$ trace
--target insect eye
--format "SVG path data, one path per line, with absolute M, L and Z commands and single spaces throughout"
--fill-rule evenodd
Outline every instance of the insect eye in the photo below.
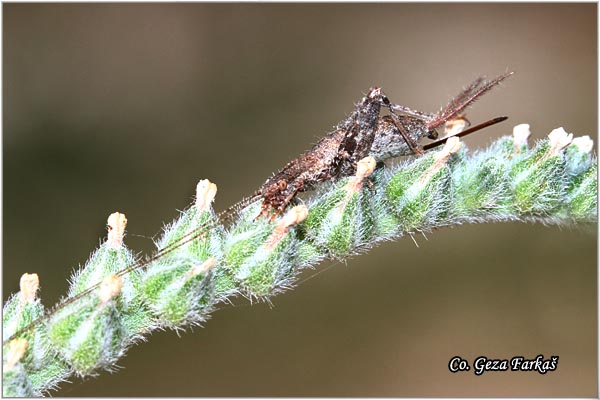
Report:
M 430 132 L 429 130 L 427 137 L 431 139 L 437 139 L 438 137 L 438 132 L 435 130 L 431 130 Z
M 386 97 L 388 96 L 382 95 L 382 101 L 384 105 L 389 106 L 390 104 L 390 102 L 388 98 Z

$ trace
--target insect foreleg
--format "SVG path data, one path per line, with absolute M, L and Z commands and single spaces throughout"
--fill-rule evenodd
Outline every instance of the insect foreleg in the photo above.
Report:
M 419 147 L 418 143 L 411 138 L 408 131 L 399 119 L 399 117 L 395 113 L 390 106 L 390 115 L 394 124 L 398 130 L 405 142 L 412 152 L 414 154 L 418 155 L 422 155 L 423 151 Z

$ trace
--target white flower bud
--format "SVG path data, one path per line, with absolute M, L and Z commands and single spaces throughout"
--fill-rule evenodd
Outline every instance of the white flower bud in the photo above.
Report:
M 518 124 L 513 129 L 513 135 L 514 147 L 515 153 L 521 153 L 522 149 L 527 148 L 528 140 L 529 136 L 531 135 L 530 126 L 529 124 Z
M 573 139 L 573 133 L 568 133 L 561 127 L 555 129 L 548 135 L 550 143 L 550 147 L 549 156 L 555 156 L 559 155 L 561 151 L 571 143 Z
M 123 239 L 127 223 L 127 219 L 125 215 L 119 212 L 115 212 L 109 216 L 107 221 L 108 237 L 107 241 L 109 246 L 114 249 L 117 250 L 121 248 L 123 244 Z
M 215 198 L 217 191 L 217 186 L 213 183 L 206 179 L 199 181 L 196 188 L 196 208 L 199 213 L 208 210 Z
M 39 278 L 37 274 L 30 274 L 26 273 L 21 276 L 20 282 L 20 290 L 23 301 L 30 303 L 34 301 L 36 297 L 37 290 L 39 289 Z
M 577 137 L 572 140 L 572 145 L 577 147 L 578 148 L 580 152 L 584 153 L 589 154 L 593 148 L 594 141 L 593 143 L 593 141 L 589 136 L 585 135 L 587 136 Z

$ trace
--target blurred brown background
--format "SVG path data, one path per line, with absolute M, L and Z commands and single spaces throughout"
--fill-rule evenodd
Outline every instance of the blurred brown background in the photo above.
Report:
M 497 75 L 511 69 L 518 73 L 475 105 L 468 115 L 474 123 L 498 115 L 510 115 L 510 121 L 466 140 L 471 148 L 481 147 L 512 130 L 513 124 L 529 122 L 537 139 L 559 125 L 576 134 L 597 137 L 597 25 L 595 4 L 302 4 L 288 5 L 254 4 L 4 4 L 4 152 L 3 299 L 18 289 L 19 275 L 36 271 L 41 277 L 43 302 L 49 306 L 66 292 L 69 272 L 86 258 L 104 236 L 106 216 L 118 209 L 129 218 L 127 243 L 137 251 L 151 251 L 151 238 L 191 200 L 197 179 L 208 178 L 219 185 L 216 207 L 221 210 L 258 187 L 270 174 L 307 148 L 347 114 L 370 86 L 382 86 L 392 101 L 425 111 L 435 111 L 479 74 Z M 293 291 L 273 299 L 274 307 L 241 301 L 216 312 L 204 328 L 178 336 L 172 332 L 155 332 L 147 343 L 129 350 L 118 373 L 61 385 L 60 396 L 597 396 L 596 226 L 568 229 L 520 224 L 491 224 L 440 230 L 418 240 L 418 249 L 409 238 L 386 244 L 332 269 L 327 261 L 317 269 L 326 271 Z M 533 358 L 539 354 L 560 356 L 557 372 L 451 374 L 446 366 L 451 356 L 505 358 L 521 355 Z

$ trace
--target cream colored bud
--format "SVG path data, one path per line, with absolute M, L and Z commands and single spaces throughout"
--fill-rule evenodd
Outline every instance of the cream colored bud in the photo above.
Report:
M 462 143 L 457 136 L 449 137 L 444 146 L 441 150 L 434 154 L 434 162 L 423 174 L 419 181 L 422 184 L 424 184 L 430 180 L 433 175 L 443 167 L 451 156 L 451 155 L 456 153 L 462 148 Z
M 217 191 L 217 186 L 213 183 L 206 179 L 199 181 L 196 188 L 196 207 L 198 212 L 200 213 L 209 209 L 216 195 Z
M 211 269 L 216 265 L 217 261 L 216 259 L 211 257 L 212 258 L 209 258 L 201 264 L 193 267 L 189 272 L 189 276 L 193 276 L 204 273 L 208 272 Z
M 567 133 L 562 127 L 558 127 L 560 128 L 555 129 L 548 135 L 550 143 L 550 147 L 549 156 L 555 156 L 559 155 L 561 151 L 571 143 L 573 139 L 573 133 Z
M 520 153 L 524 147 L 527 148 L 528 140 L 529 136 L 531 135 L 530 126 L 529 124 L 518 124 L 513 129 L 513 135 L 514 149 L 515 153 Z
M 577 137 L 572 140 L 572 145 L 577 147 L 578 148 L 580 152 L 588 154 L 592 152 L 594 142 L 593 141 L 590 137 L 586 135 L 586 136 Z
M 441 159 L 448 160 L 449 156 L 459 151 L 462 146 L 462 143 L 458 137 L 454 136 L 449 138 L 448 138 L 442 150 L 435 155 L 436 159 L 441 160 Z
M 292 226 L 298 224 L 302 222 L 307 218 L 308 214 L 308 208 L 304 205 L 298 205 L 289 210 L 281 219 L 278 223 L 270 237 L 266 240 L 265 248 L 269 251 L 273 249 L 283 238 L 287 233 Z
M 308 214 L 308 208 L 304 205 L 298 205 L 289 210 L 284 216 L 279 223 L 278 226 L 285 228 L 295 225 L 305 220 Z
M 445 136 L 452 136 L 457 134 L 463 131 L 470 126 L 470 122 L 465 115 L 459 115 L 454 118 L 449 120 L 445 123 L 444 130 Z
M 102 303 L 106 303 L 115 297 L 120 294 L 123 282 L 121 277 L 116 275 L 110 275 L 105 278 L 100 285 L 100 291 L 99 296 Z
M 123 238 L 125 233 L 125 229 L 127 224 L 127 219 L 125 215 L 119 212 L 115 212 L 109 216 L 107 221 L 108 237 L 107 242 L 110 247 L 117 250 L 121 248 L 123 244 Z
M 376 166 L 376 162 L 374 158 L 369 156 L 360 160 L 357 165 L 356 177 L 362 180 L 371 175 L 374 171 Z
M 6 355 L 6 362 L 4 370 L 7 371 L 13 369 L 17 363 L 21 360 L 25 353 L 28 347 L 28 341 L 23 338 L 17 338 L 9 342 L 8 347 L 8 351 Z
M 348 183 L 347 190 L 347 196 L 351 196 L 359 191 L 362 187 L 363 181 L 371 175 L 374 171 L 376 166 L 376 162 L 374 158 L 370 156 L 364 158 L 357 162 L 357 167 L 355 176 L 352 177 Z
M 298 224 L 304 221 L 305 221 L 308 216 L 308 209 L 306 205 L 300 205 L 293 207 L 292 210 L 296 215 L 296 220 L 295 224 Z
M 33 302 L 36 298 L 36 294 L 39 287 L 39 278 L 37 274 L 30 274 L 26 273 L 21 276 L 20 283 L 20 289 L 22 300 L 29 303 Z

